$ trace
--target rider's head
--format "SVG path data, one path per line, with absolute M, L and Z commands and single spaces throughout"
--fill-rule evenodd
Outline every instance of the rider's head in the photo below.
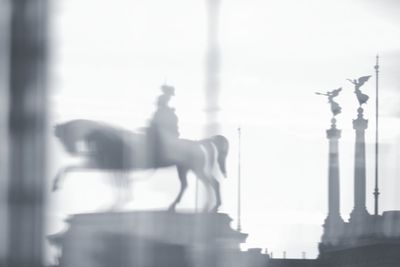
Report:
M 162 92 L 166 95 L 173 96 L 175 95 L 175 90 L 173 86 L 170 86 L 165 84 L 161 86 L 161 88 Z

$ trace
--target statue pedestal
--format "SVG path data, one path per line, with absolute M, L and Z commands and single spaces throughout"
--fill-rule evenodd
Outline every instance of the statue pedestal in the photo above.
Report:
M 207 214 L 174 213 L 162 211 L 139 211 L 137 212 L 122 212 L 81 214 L 72 216 L 68 221 L 69 229 L 63 233 L 49 238 L 52 241 L 60 246 L 62 253 L 60 259 L 60 265 L 64 267 L 94 266 L 98 267 L 121 266 L 136 266 L 140 267 L 161 266 L 165 267 L 170 266 L 178 267 L 191 266 L 195 267 L 210 266 L 239 266 L 241 254 L 239 244 L 245 242 L 247 235 L 233 230 L 230 226 L 231 219 L 225 214 Z

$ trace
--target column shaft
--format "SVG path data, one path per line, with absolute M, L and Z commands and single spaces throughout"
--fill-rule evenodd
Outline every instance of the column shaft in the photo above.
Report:
M 356 135 L 355 140 L 355 155 L 354 178 L 354 208 L 352 212 L 351 217 L 352 218 L 363 215 L 368 214 L 366 207 L 366 166 L 365 143 L 365 131 L 368 126 L 368 120 L 363 118 L 363 109 L 359 107 L 358 112 L 358 118 L 355 120 L 353 120 L 353 127 L 355 130 Z
M 338 137 L 329 139 L 329 165 L 328 182 L 329 186 L 328 190 L 329 200 L 329 215 L 334 216 L 340 216 L 340 195 L 339 168 L 338 145 Z M 336 130 L 339 135 L 340 135 L 340 131 Z
M 335 119 L 332 119 L 332 126 L 327 132 L 327 137 L 329 141 L 328 184 L 328 215 L 325 220 L 324 227 L 324 233 L 322 237 L 322 244 L 336 244 L 342 235 L 344 222 L 340 215 L 340 189 L 339 154 L 338 141 L 341 136 L 341 131 L 335 128 Z

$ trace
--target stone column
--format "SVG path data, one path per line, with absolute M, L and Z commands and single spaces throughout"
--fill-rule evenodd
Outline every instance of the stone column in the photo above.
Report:
M 331 128 L 327 132 L 327 137 L 329 140 L 329 170 L 328 174 L 329 192 L 328 191 L 329 197 L 329 208 L 328 217 L 333 217 L 340 218 L 340 200 L 339 163 L 338 138 L 339 140 L 341 136 L 341 130 L 338 130 L 335 125 L 336 119 L 332 119 L 332 124 Z
M 336 129 L 336 120 L 334 117 L 331 121 L 332 123 L 331 128 L 326 131 L 329 142 L 329 151 L 328 184 L 328 215 L 325 221 L 324 228 L 324 234 L 322 239 L 322 243 L 335 244 L 340 236 L 342 232 L 344 222 L 340 215 L 340 191 L 339 158 L 338 141 L 341 136 L 341 130 Z
M 358 115 L 357 119 L 353 120 L 353 128 L 356 132 L 355 149 L 355 158 L 354 181 L 354 207 L 351 213 L 351 220 L 364 217 L 364 215 L 368 215 L 366 208 L 366 166 L 365 143 L 365 131 L 368 126 L 368 120 L 363 118 L 363 110 L 360 106 L 358 109 Z

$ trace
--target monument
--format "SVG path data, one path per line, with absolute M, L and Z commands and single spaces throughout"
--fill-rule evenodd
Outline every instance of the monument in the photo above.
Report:
M 109 212 L 80 214 L 75 214 L 66 220 L 67 225 L 66 230 L 48 237 L 49 241 L 60 250 L 59 266 L 68 267 L 105 267 L 114 266 L 157 267 L 186 267 L 241 266 L 248 261 L 248 256 L 240 252 L 240 244 L 245 242 L 247 235 L 233 229 L 230 224 L 232 220 L 227 214 L 216 213 L 221 203 L 216 170 L 226 177 L 225 162 L 229 147 L 228 139 L 220 135 L 198 141 L 179 139 L 178 120 L 173 108 L 168 106 L 169 99 L 174 95 L 174 88 L 166 85 L 161 87 L 163 94 L 158 97 L 157 109 L 145 134 L 135 133 L 99 122 L 84 120 L 75 120 L 56 126 L 55 135 L 70 154 L 87 157 L 86 165 L 68 166 L 60 170 L 54 181 L 54 189 L 58 189 L 62 178 L 70 172 L 78 169 L 92 169 L 109 171 L 118 173 L 141 169 L 152 169 L 176 166 L 181 186 L 179 193 L 167 211 L 135 211 L 117 212 L 113 209 Z M 175 213 L 175 206 L 179 203 L 187 184 L 186 177 L 189 170 L 193 171 L 199 180 L 213 190 L 215 201 L 214 205 L 208 200 L 202 213 L 187 212 L 183 213 Z M 77 145 L 79 141 L 88 147 L 83 155 Z M 125 175 L 115 179 L 126 179 Z
M 339 160 L 339 150 L 338 141 L 341 136 L 341 130 L 336 128 L 336 115 L 341 114 L 341 106 L 333 99 L 341 93 L 342 88 L 338 88 L 338 89 L 330 91 L 325 94 L 321 93 L 315 93 L 319 95 L 323 95 L 328 97 L 328 102 L 330 105 L 332 114 L 331 123 L 331 127 L 326 131 L 329 142 L 328 183 L 328 215 L 323 226 L 324 228 L 324 233 L 322 237 L 322 242 L 329 244 L 336 244 L 343 231 L 344 222 L 340 214 L 340 183 Z
M 362 106 L 368 101 L 369 96 L 363 93 L 360 88 L 371 76 L 364 76 L 356 80 L 349 80 L 354 84 L 356 97 L 359 105 L 357 112 L 357 118 L 353 120 L 353 128 L 355 132 L 354 185 L 354 206 L 348 222 L 344 222 L 342 230 L 338 232 L 334 243 L 325 237 L 330 235 L 328 230 L 325 226 L 323 237 L 319 246 L 319 266 L 340 267 L 346 266 L 359 267 L 373 267 L 377 266 L 388 267 L 392 267 L 399 266 L 400 262 L 400 211 L 385 211 L 381 216 L 377 212 L 373 215 L 369 214 L 366 207 L 366 164 L 365 141 L 365 131 L 368 126 L 368 121 L 364 117 L 364 110 Z
M 363 114 L 364 111 L 362 107 L 363 103 L 365 105 L 369 98 L 366 94 L 362 93 L 360 89 L 363 84 L 368 81 L 371 76 L 363 76 L 357 80 L 349 81 L 354 84 L 355 88 L 354 92 L 356 96 L 359 103 L 359 107 L 357 110 L 357 119 L 353 120 L 353 128 L 356 132 L 355 147 L 355 154 L 354 185 L 354 208 L 351 214 L 351 220 L 365 220 L 368 213 L 366 209 L 366 203 L 365 205 L 366 198 L 365 194 L 366 190 L 366 166 L 365 143 L 365 131 L 368 126 L 368 120 L 364 119 Z

